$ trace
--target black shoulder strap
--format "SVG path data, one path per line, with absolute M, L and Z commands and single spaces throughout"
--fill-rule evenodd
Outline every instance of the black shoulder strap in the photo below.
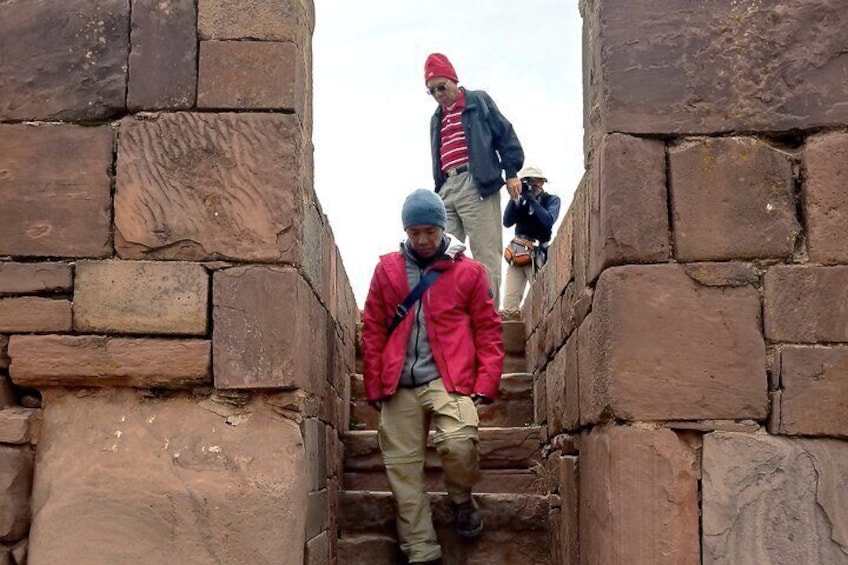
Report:
M 396 309 L 395 314 L 388 328 L 387 337 L 390 336 L 397 327 L 406 317 L 411 307 L 421 298 L 424 293 L 440 275 L 442 271 L 431 269 L 420 280 Z

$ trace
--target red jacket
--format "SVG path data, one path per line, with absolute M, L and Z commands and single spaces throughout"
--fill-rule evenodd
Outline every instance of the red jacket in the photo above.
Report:
M 444 271 L 421 298 L 428 338 L 434 359 L 447 390 L 467 395 L 478 393 L 490 399 L 495 399 L 502 373 L 504 353 L 501 321 L 494 307 L 485 270 L 481 263 L 465 257 L 460 253 L 452 259 L 440 259 L 432 268 Z M 362 339 L 364 383 L 368 400 L 375 401 L 392 395 L 397 390 L 414 316 L 408 315 L 387 340 L 386 334 L 396 308 L 410 292 L 404 258 L 400 251 L 381 256 L 373 276 L 363 315 Z

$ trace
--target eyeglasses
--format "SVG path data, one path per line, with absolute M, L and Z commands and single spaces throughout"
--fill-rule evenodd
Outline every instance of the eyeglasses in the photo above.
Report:
M 427 89 L 428 94 L 432 96 L 437 92 L 441 93 L 446 91 L 448 87 L 449 83 L 443 83 Z

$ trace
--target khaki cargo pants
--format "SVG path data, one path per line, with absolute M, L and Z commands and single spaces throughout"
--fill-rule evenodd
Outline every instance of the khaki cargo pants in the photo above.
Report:
M 478 432 L 478 413 L 470 397 L 447 392 L 441 378 L 415 388 L 401 388 L 390 398 L 383 403 L 380 416 L 378 438 L 397 512 L 397 527 L 401 548 L 411 563 L 433 560 L 441 556 L 441 550 L 432 521 L 430 504 L 426 493 L 424 470 L 427 436 L 431 422 L 434 429 L 432 441 L 441 459 L 446 490 L 451 501 L 458 504 L 470 500 L 472 487 L 479 481 Z
M 473 258 L 483 264 L 486 269 L 490 286 L 493 293 L 495 310 L 499 308 L 499 296 L 503 247 L 501 207 L 500 191 L 482 199 L 473 178 L 469 172 L 464 172 L 447 179 L 440 189 L 439 193 L 446 207 L 447 217 L 446 231 L 463 243 L 468 235 L 470 251 Z

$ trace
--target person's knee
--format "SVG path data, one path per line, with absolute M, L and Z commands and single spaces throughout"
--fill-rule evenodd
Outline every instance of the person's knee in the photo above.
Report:
M 446 437 L 435 445 L 437 453 L 443 457 L 450 457 L 462 460 L 471 460 L 476 459 L 478 454 L 477 445 L 477 438 L 470 436 L 453 436 L 451 437 Z

